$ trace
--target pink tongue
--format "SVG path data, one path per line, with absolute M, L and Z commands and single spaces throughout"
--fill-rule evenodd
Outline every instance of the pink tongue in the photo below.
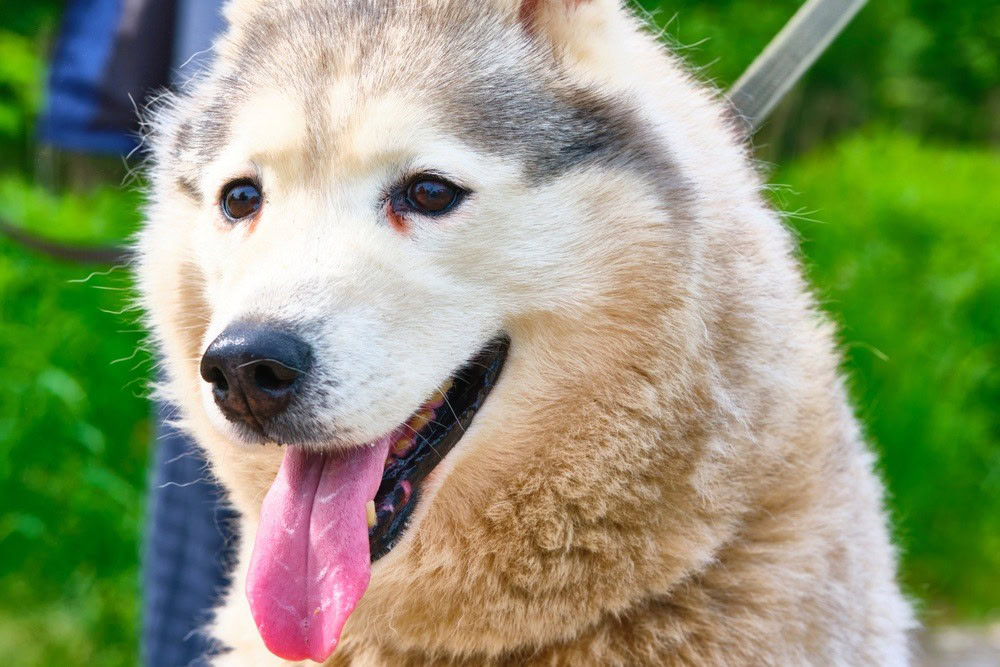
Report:
M 322 663 L 334 652 L 347 619 L 368 587 L 371 574 L 366 504 L 374 498 L 380 483 L 390 441 L 387 437 L 371 446 L 360 447 L 341 455 L 322 456 L 289 446 L 277 478 L 263 501 L 260 524 L 250 564 L 246 590 L 252 613 L 267 648 L 277 656 L 294 662 L 309 659 Z

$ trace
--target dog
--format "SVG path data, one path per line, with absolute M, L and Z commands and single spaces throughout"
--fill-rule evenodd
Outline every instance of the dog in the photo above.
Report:
M 241 519 L 235 581 L 209 630 L 222 648 L 214 665 L 272 665 L 310 661 L 334 665 L 906 665 L 912 609 L 900 591 L 880 480 L 846 396 L 833 329 L 804 282 L 792 236 L 766 201 L 739 123 L 716 91 L 696 80 L 627 7 L 610 0 L 230 0 L 214 63 L 183 90 L 160 99 L 150 122 L 151 164 L 146 222 L 137 240 L 137 283 L 167 378 L 159 390 L 180 409 L 180 423 L 197 438 Z

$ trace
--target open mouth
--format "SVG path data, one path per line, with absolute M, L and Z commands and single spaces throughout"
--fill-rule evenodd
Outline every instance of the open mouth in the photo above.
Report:
M 386 461 L 382 481 L 374 500 L 375 514 L 373 519 L 369 514 L 369 546 L 372 563 L 386 555 L 397 542 L 418 502 L 422 481 L 457 444 L 498 380 L 509 348 L 509 339 L 502 337 L 492 342 L 449 380 L 421 410 L 416 413 L 392 442 Z
M 259 632 L 272 653 L 287 660 L 324 662 L 333 654 L 346 621 L 369 586 L 371 563 L 386 555 L 400 539 L 420 499 L 424 480 L 457 444 L 498 381 L 509 349 L 509 338 L 503 336 L 494 340 L 461 369 L 412 417 L 386 437 L 348 451 L 333 454 L 313 453 L 298 447 L 288 447 L 279 473 L 262 504 L 261 516 L 246 583 L 246 592 Z

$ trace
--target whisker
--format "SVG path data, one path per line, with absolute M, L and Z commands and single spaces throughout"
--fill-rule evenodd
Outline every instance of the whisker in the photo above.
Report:
M 110 365 L 115 365 L 123 362 L 130 361 L 136 358 L 137 355 L 141 352 L 141 348 L 136 348 L 134 352 L 130 356 L 118 359 L 111 362 L 110 361 Z
M 462 424 L 457 412 L 451 404 L 446 394 L 443 397 L 446 404 L 452 412 L 455 419 L 456 423 L 462 430 L 463 434 L 464 434 L 466 430 Z
M 106 271 L 100 272 L 95 271 L 85 278 L 81 279 L 75 279 L 66 281 L 70 284 L 84 284 L 96 277 L 108 276 L 115 271 L 123 267 L 119 265 L 112 267 Z
M 309 374 L 304 371 L 288 365 L 278 360 L 268 358 L 264 359 L 259 359 L 248 362 L 236 367 L 236 371 L 249 366 L 257 364 L 261 362 L 268 362 L 275 363 L 285 368 L 296 372 L 303 376 L 307 376 Z

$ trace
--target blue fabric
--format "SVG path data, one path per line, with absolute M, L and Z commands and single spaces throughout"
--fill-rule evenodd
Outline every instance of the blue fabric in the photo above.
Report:
M 188 80 L 192 75 L 211 61 L 212 54 L 208 52 L 215 36 L 225 28 L 221 0 L 177 0 L 177 31 L 175 42 L 172 76 L 173 82 L 182 83 Z
M 144 603 L 142 646 L 143 665 L 150 667 L 202 666 L 206 655 L 217 648 L 201 633 L 228 582 L 227 576 L 236 545 L 235 514 L 221 503 L 223 492 L 209 476 L 202 453 L 190 439 L 164 425 L 167 407 L 158 410 L 159 438 L 151 483 L 145 557 L 143 565 Z M 180 0 L 177 4 L 177 27 L 173 47 L 171 79 L 182 81 L 207 60 L 212 39 L 222 27 L 221 0 Z
M 188 438 L 162 423 L 168 409 L 161 408 L 158 415 L 160 425 L 154 472 L 151 478 L 145 551 L 143 564 L 144 606 L 142 641 L 143 664 L 149 667 L 183 667 L 189 665 L 202 665 L 204 656 L 214 648 L 200 631 L 209 619 L 227 581 L 228 564 L 232 562 L 236 545 L 235 514 L 219 502 L 223 494 L 210 476 L 201 451 Z
M 177 0 L 69 0 L 49 75 L 47 101 L 39 126 L 39 140 L 65 150 L 118 153 L 127 152 L 138 144 L 136 108 L 142 109 L 151 92 L 168 85 L 177 36 Z
M 137 145 L 137 138 L 116 128 L 95 128 L 94 123 L 101 113 L 100 83 L 112 55 L 117 26 L 121 16 L 123 0 L 78 0 L 67 4 L 60 35 L 51 61 L 46 106 L 39 124 L 38 134 L 41 141 L 66 149 L 84 152 L 127 153 Z

